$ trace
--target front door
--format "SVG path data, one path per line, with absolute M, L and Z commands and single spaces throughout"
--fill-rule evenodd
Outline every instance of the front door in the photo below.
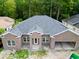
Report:
M 38 38 L 34 38 L 34 45 L 38 45 L 39 42 L 38 41 L 39 39 Z
M 40 46 L 39 45 L 39 38 L 33 38 L 32 41 L 32 49 L 34 50 L 38 50 Z

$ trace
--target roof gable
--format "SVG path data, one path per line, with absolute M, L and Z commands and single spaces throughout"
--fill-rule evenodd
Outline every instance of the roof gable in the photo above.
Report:
M 7 36 L 8 38 L 11 37 L 17 37 L 17 36 L 9 32 L 5 33 L 1 36 L 6 38 Z

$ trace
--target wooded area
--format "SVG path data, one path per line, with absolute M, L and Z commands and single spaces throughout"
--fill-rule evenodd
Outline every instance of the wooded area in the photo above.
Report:
M 23 19 L 23 20 L 34 15 L 47 15 L 52 17 L 56 19 L 61 21 L 61 19 L 67 18 L 75 14 L 78 14 L 79 12 L 79 0 L 0 0 L 0 16 L 7 16 L 11 17 L 15 19 Z

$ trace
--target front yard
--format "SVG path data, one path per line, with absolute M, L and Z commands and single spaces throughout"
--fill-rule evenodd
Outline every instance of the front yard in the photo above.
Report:
M 46 49 L 45 51 L 44 49 L 32 52 L 24 49 L 22 50 L 16 51 L 15 53 L 11 53 L 8 57 L 7 59 L 27 59 L 31 56 L 38 57 L 36 58 L 41 58 L 46 55 L 47 55 Z M 31 54 L 30 55 L 30 53 L 31 53 Z
M 4 48 L 0 48 L 0 53 L 3 49 Z
M 7 59 L 15 59 L 13 58 L 18 59 L 24 59 L 28 58 L 29 55 L 28 50 L 20 50 L 18 51 L 14 52 L 16 53 L 11 53 L 8 57 Z
M 42 59 L 43 57 L 47 55 L 47 51 L 43 49 L 40 49 L 40 50 L 32 52 L 32 55 L 30 55 L 37 59 Z
M 17 51 L 13 54 L 12 52 L 7 59 L 69 59 L 72 53 L 76 53 L 74 52 L 78 53 L 78 51 L 49 51 L 51 50 L 47 51 L 42 49 L 43 50 L 33 51 L 33 52 L 26 50 L 21 50 Z

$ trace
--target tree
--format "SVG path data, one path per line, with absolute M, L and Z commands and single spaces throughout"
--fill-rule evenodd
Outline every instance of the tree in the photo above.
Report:
M 16 6 L 16 8 L 17 18 L 23 18 L 23 0 L 18 0 L 20 1 L 16 0 L 15 0 Z
M 4 16 L 4 8 L 5 8 L 4 4 L 6 0 L 0 0 L 0 16 Z
M 6 0 L 4 3 L 5 9 L 4 7 L 4 12 L 5 16 L 8 16 L 14 18 L 16 17 L 16 12 L 15 14 L 16 8 L 15 1 L 13 0 Z
M 0 16 L 7 16 L 17 19 L 21 19 L 19 18 L 24 19 L 25 19 L 32 16 L 37 15 L 47 15 L 56 19 L 60 21 L 61 21 L 61 19 L 67 18 L 75 14 L 78 14 L 79 12 L 79 0 L 0 0 Z

